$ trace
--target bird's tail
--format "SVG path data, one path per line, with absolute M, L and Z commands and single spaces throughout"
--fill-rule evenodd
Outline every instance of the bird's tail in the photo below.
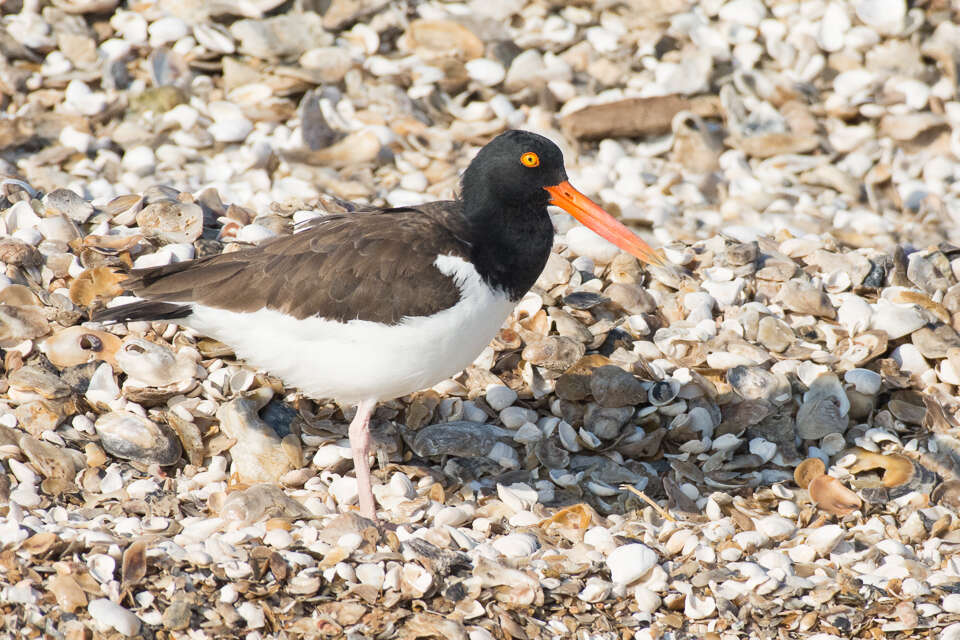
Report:
M 98 322 L 121 322 L 144 321 L 173 320 L 185 318 L 192 313 L 191 305 L 173 303 L 149 300 L 144 300 L 102 309 L 95 311 L 91 314 L 91 320 Z

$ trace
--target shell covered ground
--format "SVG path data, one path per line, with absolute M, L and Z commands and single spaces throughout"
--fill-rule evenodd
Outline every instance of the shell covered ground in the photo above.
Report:
M 470 0 L 460 3 L 371 0 L 207 1 L 11 0 L 0 3 L 0 350 L 0 638 L 390 638 L 509 639 L 960 638 L 960 401 L 960 100 L 960 7 L 946 0 L 769 1 L 751 0 Z M 353 409 L 309 398 L 237 360 L 228 347 L 171 323 L 95 324 L 88 314 L 119 294 L 126 271 L 255 245 L 349 201 L 396 206 L 450 197 L 475 150 L 509 127 L 537 130 L 562 146 L 572 182 L 663 251 L 675 270 L 648 269 L 559 213 L 554 251 L 541 278 L 470 368 L 433 388 L 379 406 L 374 421 L 374 488 L 383 527 L 356 516 L 356 486 L 346 433 Z

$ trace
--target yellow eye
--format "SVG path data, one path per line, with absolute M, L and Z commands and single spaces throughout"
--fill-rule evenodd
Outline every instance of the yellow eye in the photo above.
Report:
M 538 154 L 531 152 L 527 152 L 521 155 L 520 161 L 523 165 L 529 168 L 533 168 L 539 166 L 540 160 Z

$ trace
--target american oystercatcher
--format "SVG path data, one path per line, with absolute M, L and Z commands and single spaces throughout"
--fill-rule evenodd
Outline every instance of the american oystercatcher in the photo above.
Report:
M 123 286 L 144 300 L 105 309 L 93 316 L 98 321 L 171 320 L 225 343 L 249 364 L 267 371 L 311 397 L 358 405 L 349 429 L 361 514 L 377 520 L 369 468 L 369 421 L 378 401 L 396 398 L 431 386 L 468 366 L 495 335 L 516 304 L 537 280 L 549 256 L 555 235 L 547 205 L 558 205 L 597 233 L 647 263 L 667 266 L 652 248 L 569 184 L 560 149 L 545 137 L 515 129 L 499 135 L 479 151 L 462 176 L 460 198 L 415 206 L 372 210 L 318 217 L 307 229 L 240 251 L 134 271 Z

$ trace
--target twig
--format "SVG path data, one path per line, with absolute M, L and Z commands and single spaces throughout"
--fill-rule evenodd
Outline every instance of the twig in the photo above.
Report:
M 624 484 L 620 486 L 620 490 L 625 490 L 631 492 L 646 502 L 660 514 L 664 519 L 675 522 L 677 520 L 667 511 L 650 498 L 643 492 L 628 484 Z

